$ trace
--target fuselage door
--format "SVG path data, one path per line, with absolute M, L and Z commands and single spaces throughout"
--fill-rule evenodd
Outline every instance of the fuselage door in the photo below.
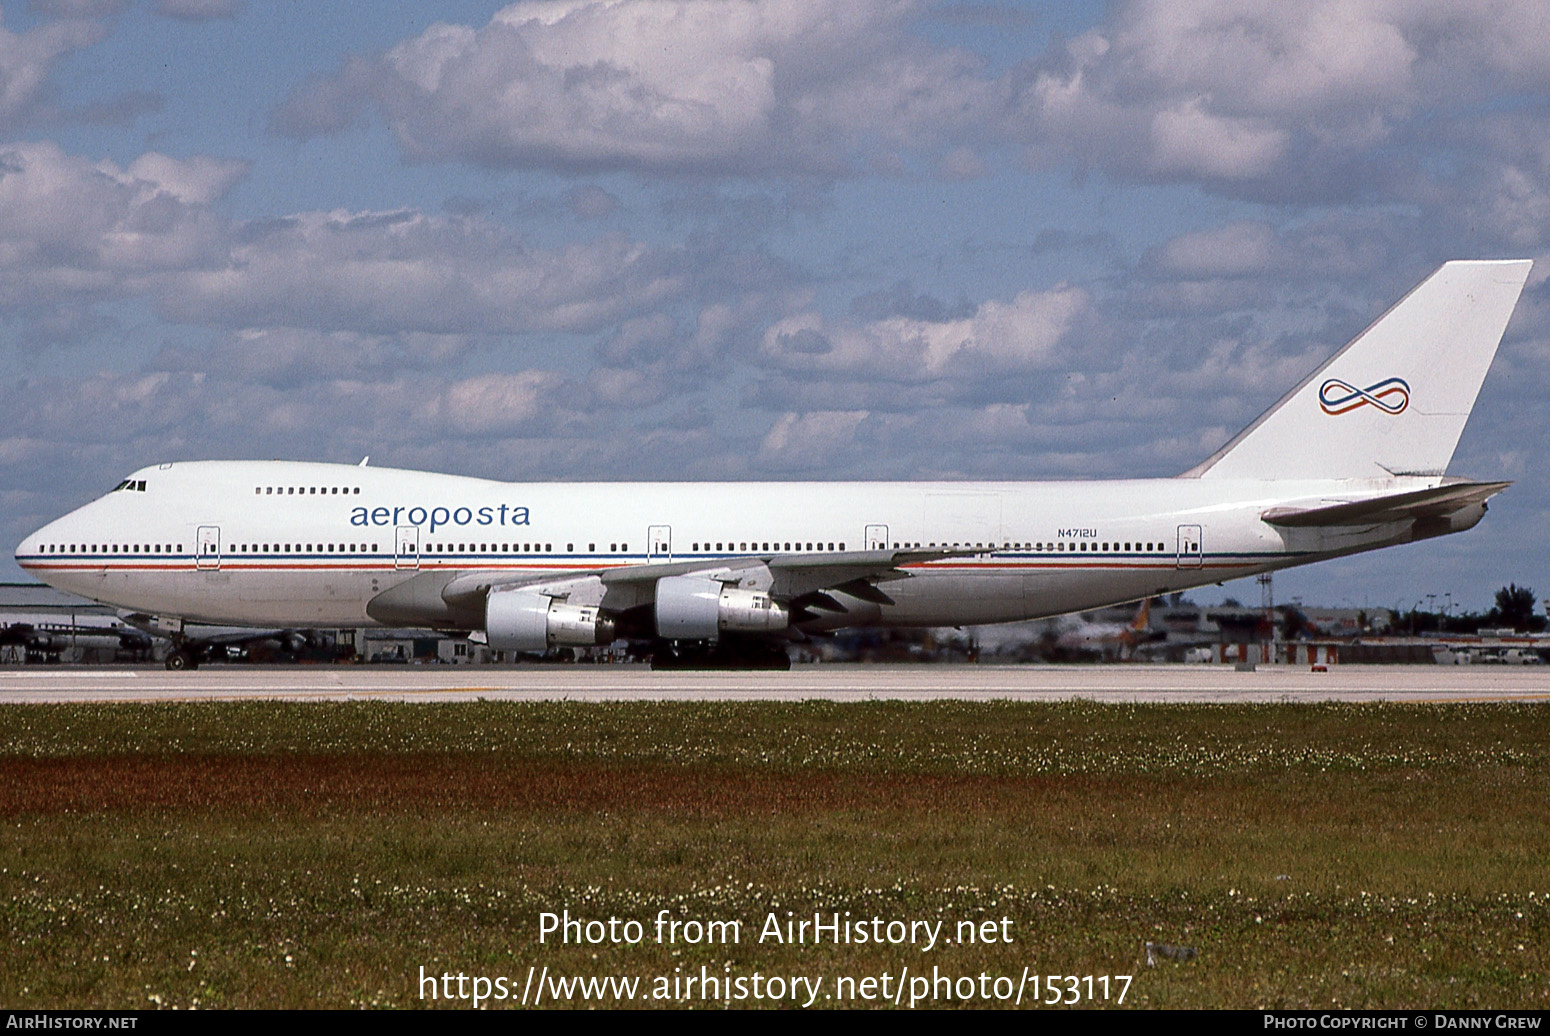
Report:
M 220 569 L 220 530 L 218 526 L 199 526 L 197 530 L 196 569 L 214 571 Z
M 647 562 L 669 562 L 672 556 L 671 539 L 671 527 L 666 525 L 653 525 L 648 528 L 647 541 Z
M 867 550 L 879 550 L 888 548 L 889 529 L 887 525 L 877 524 L 865 525 L 863 541 Z
M 399 525 L 396 530 L 395 569 L 417 569 L 419 565 L 419 527 L 412 525 Z
M 1182 569 L 1187 568 L 1203 568 L 1202 525 L 1179 525 L 1177 529 L 1177 567 Z

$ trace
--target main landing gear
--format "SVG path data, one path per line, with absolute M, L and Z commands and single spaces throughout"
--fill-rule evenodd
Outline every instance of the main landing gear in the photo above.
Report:
M 743 670 L 786 671 L 792 666 L 783 642 L 774 642 L 759 638 L 741 638 L 725 637 L 718 641 L 658 641 L 653 644 L 651 665 L 653 670 Z

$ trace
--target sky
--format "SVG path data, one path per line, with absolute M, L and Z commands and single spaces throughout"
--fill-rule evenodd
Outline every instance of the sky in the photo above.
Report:
M 262 3 L 237 0 L 40 0 L 0 4 L 0 350 L 9 375 L 0 408 L 0 531 L 10 544 L 150 462 L 218 458 L 289 458 L 426 469 L 510 480 L 1072 479 L 1177 475 L 1208 455 L 1442 262 L 1456 257 L 1539 259 L 1453 461 L 1452 474 L 1516 481 L 1473 532 L 1278 574 L 1276 597 L 1337 606 L 1408 608 L 1428 595 L 1480 611 L 1508 581 L 1550 594 L 1546 458 L 1550 288 L 1550 6 L 1539 0 L 1179 0 L 1101 4 L 869 0 Z M 1252 582 L 1195 595 L 1259 601 Z M 6 550 L 0 579 L 23 578 Z

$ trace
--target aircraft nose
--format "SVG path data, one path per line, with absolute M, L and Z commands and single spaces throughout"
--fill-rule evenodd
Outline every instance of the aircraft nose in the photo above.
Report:
M 30 573 L 33 569 L 38 553 L 38 545 L 44 541 L 46 526 L 24 538 L 17 546 L 13 552 L 13 559 L 20 568 Z
M 26 537 L 18 544 L 13 553 L 13 557 L 19 567 L 31 574 L 36 572 L 45 552 L 45 545 L 58 538 L 50 535 L 58 524 L 57 520 L 42 527 Z

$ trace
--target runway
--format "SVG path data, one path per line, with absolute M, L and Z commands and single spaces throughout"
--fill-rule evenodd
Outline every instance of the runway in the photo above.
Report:
M 1219 666 L 809 665 L 786 672 L 654 672 L 639 664 L 602 666 L 426 667 L 338 666 L 209 666 L 197 671 L 172 673 L 158 667 L 35 667 L 0 669 L 0 703 L 229 701 L 233 700 L 446 702 L 480 700 L 527 701 L 936 701 L 1058 701 L 1080 699 L 1117 703 L 1344 702 L 1550 702 L 1550 667 L 1343 666 L 1316 673 L 1307 667 L 1261 666 L 1252 672 Z

